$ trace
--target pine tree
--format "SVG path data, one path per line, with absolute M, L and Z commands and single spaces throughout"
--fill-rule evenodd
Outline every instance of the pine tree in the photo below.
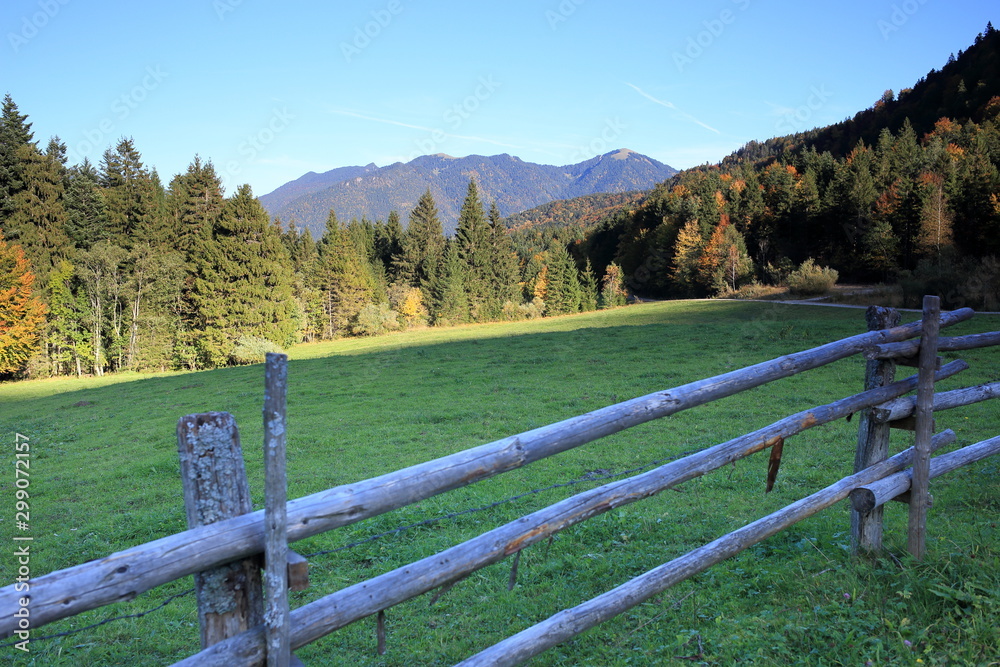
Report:
M 66 174 L 64 204 L 67 215 L 66 230 L 73 246 L 77 248 L 88 249 L 94 244 L 102 240 L 109 240 L 104 201 L 99 189 L 99 179 L 97 171 L 85 158 L 82 163 L 69 168 Z
M 489 211 L 489 224 L 491 229 L 492 251 L 492 258 L 490 262 L 492 269 L 492 301 L 499 309 L 499 313 L 493 317 L 498 317 L 503 311 L 505 305 L 511 306 L 518 305 L 521 301 L 521 290 L 518 283 L 519 273 L 519 260 L 510 237 L 502 222 L 499 210 L 494 200 Z
M 490 226 L 486 221 L 475 180 L 470 178 L 465 199 L 460 210 L 455 239 L 459 259 L 463 265 L 464 285 L 469 302 L 472 321 L 487 321 L 498 317 L 503 303 L 497 303 L 494 297 L 493 276 L 495 256 L 493 250 L 493 240 Z
M 377 239 L 377 252 L 379 259 L 385 267 L 388 283 L 394 283 L 398 280 L 397 269 L 393 259 L 401 255 L 404 231 L 397 211 L 393 210 L 389 213 L 386 225 L 381 230 L 381 234 Z
M 433 303 L 433 285 L 436 280 L 443 260 L 445 245 L 443 230 L 432 195 L 428 189 L 420 198 L 410 215 L 407 230 L 402 242 L 401 252 L 395 261 L 397 279 L 419 288 L 423 292 L 425 303 Z
M 19 245 L 8 243 L 0 232 L 0 375 L 9 375 L 22 372 L 31 356 L 38 350 L 45 324 L 46 306 L 32 293 L 35 279 L 25 254 Z
M 585 312 L 592 311 L 597 309 L 599 296 L 596 278 L 589 258 L 586 258 L 585 268 L 581 274 L 580 282 L 581 288 L 581 310 Z
M 31 129 L 32 124 L 27 122 L 28 115 L 21 113 L 9 94 L 4 97 L 0 119 L 0 220 L 5 220 L 13 211 L 13 197 L 24 188 L 23 160 L 19 153 L 22 148 L 30 146 L 36 150 Z
M 122 138 L 114 149 L 105 150 L 101 165 L 100 177 L 107 225 L 106 237 L 117 245 L 129 250 L 136 243 L 147 243 L 157 245 L 163 243 L 169 232 L 163 228 L 163 220 L 156 217 L 155 188 L 151 175 L 142 162 L 141 155 L 130 138 Z
M 322 298 L 323 319 L 320 330 L 322 338 L 330 339 L 348 334 L 352 322 L 367 304 L 372 303 L 377 286 L 371 265 L 366 255 L 351 238 L 347 230 L 339 226 L 335 213 L 331 209 L 325 232 L 319 245 L 319 257 L 314 283 Z
M 195 156 L 186 173 L 175 176 L 171 183 L 168 198 L 174 247 L 183 253 L 190 264 L 195 264 L 203 245 L 209 238 L 222 212 L 224 204 L 222 183 L 211 162 L 203 163 L 199 156 Z
M 547 251 L 548 281 L 545 301 L 547 314 L 552 315 L 570 314 L 580 312 L 582 297 L 579 279 L 579 272 L 572 258 L 566 249 L 565 245 L 554 238 Z
M 49 274 L 61 259 L 67 258 L 73 251 L 66 231 L 67 215 L 63 205 L 64 189 L 61 164 L 55 156 L 42 154 L 31 144 L 25 144 L 17 151 L 22 163 L 23 188 L 11 198 L 11 213 L 3 225 L 11 240 L 22 246 L 40 282 L 39 290 L 47 284 Z
M 232 197 L 226 200 L 205 252 L 201 258 L 198 276 L 194 283 L 193 300 L 197 309 L 199 329 L 206 363 L 217 366 L 230 363 L 238 340 L 242 337 L 263 339 L 279 346 L 287 346 L 293 343 L 297 325 L 292 289 L 293 281 L 290 258 L 280 238 L 280 231 L 273 225 L 248 185 L 241 185 Z
M 453 240 L 447 242 L 441 269 L 433 288 L 433 299 L 431 313 L 435 326 L 451 326 L 468 322 L 470 318 L 469 300 L 464 284 L 464 266 L 459 256 L 460 252 L 457 241 Z

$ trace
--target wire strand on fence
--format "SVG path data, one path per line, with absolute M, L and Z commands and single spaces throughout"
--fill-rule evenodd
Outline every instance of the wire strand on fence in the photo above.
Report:
M 117 621 L 136 618 L 141 618 L 164 608 L 177 599 L 193 593 L 195 589 L 193 588 L 170 596 L 159 605 L 146 611 L 109 618 L 81 628 L 45 636 L 29 638 L 31 642 L 59 638 L 77 634 L 89 630 Z M 12 647 L 23 642 L 19 641 L 5 644 L 0 644 L 0 649 Z
M 453 519 L 466 515 L 488 510 L 551 490 L 570 487 L 580 484 L 606 480 L 633 474 L 647 469 L 695 453 L 691 450 L 653 461 L 638 467 L 615 473 L 596 475 L 589 473 L 569 481 L 538 488 L 485 505 L 433 517 L 399 527 L 332 549 L 319 551 L 303 555 L 308 559 L 340 552 L 418 527 Z M 141 618 L 164 608 L 177 599 L 193 593 L 196 589 L 192 588 L 170 596 L 157 606 L 142 612 L 115 616 L 84 627 L 41 637 L 32 637 L 30 641 L 41 641 L 70 636 L 114 622 L 128 619 Z M 21 642 L 13 642 L 0 645 L 0 649 L 12 647 Z

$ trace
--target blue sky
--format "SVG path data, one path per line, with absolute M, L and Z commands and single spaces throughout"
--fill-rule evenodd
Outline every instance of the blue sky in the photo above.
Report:
M 68 145 L 72 163 L 87 157 L 94 163 L 122 136 L 132 136 L 147 165 L 157 168 L 165 184 L 197 155 L 212 160 L 230 192 L 248 182 L 259 196 L 307 172 L 372 163 L 382 166 L 432 152 L 456 155 L 509 153 L 530 162 L 571 164 L 618 147 L 631 148 L 680 169 L 719 160 L 746 142 L 836 122 L 872 105 L 886 89 L 904 89 L 971 43 L 989 21 L 1000 27 L 1000 5 L 993 0 L 841 0 L 837 2 L 766 2 L 762 0 L 710 0 L 706 2 L 563 0 L 484 2 L 369 0 L 350 2 L 267 2 L 263 0 L 177 0 L 167 3 L 6 0 L 0 8 L 0 77 L 43 145 L 56 134 Z

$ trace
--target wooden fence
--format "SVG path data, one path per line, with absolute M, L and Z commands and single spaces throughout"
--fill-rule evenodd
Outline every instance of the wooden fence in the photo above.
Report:
M 785 439 L 817 426 L 861 412 L 855 473 L 820 491 L 650 571 L 598 597 L 561 612 L 465 660 L 462 665 L 514 665 L 567 640 L 842 499 L 852 500 L 852 541 L 857 550 L 881 549 L 881 505 L 891 499 L 910 501 L 909 549 L 917 558 L 923 556 L 928 479 L 1000 451 L 1000 435 L 931 460 L 931 452 L 956 440 L 952 431 L 934 434 L 932 413 L 1000 396 L 1000 382 L 935 394 L 934 383 L 969 368 L 962 360 L 942 365 L 937 351 L 970 349 L 1000 344 L 1000 332 L 939 339 L 938 330 L 972 318 L 970 308 L 940 314 L 935 296 L 925 298 L 923 320 L 902 326 L 894 310 L 869 308 L 867 332 L 815 348 L 631 400 L 392 473 L 286 501 L 284 462 L 285 438 L 284 398 L 287 384 L 284 355 L 268 355 L 264 411 L 266 508 L 251 513 L 240 445 L 233 418 L 223 412 L 188 416 L 178 422 L 178 438 L 189 530 L 31 580 L 27 606 L 13 585 L 0 590 L 0 637 L 21 633 L 14 611 L 28 607 L 32 628 L 135 596 L 158 585 L 195 574 L 203 650 L 176 665 L 300 665 L 290 652 L 362 618 L 377 615 L 379 651 L 384 650 L 384 610 L 414 597 L 453 584 L 479 569 L 513 555 L 527 547 L 598 514 L 651 496 L 765 449 L 771 449 L 768 484 L 773 484 Z M 864 392 L 794 414 L 770 425 L 635 476 L 583 492 L 441 552 L 289 610 L 286 591 L 307 586 L 306 561 L 288 549 L 288 543 L 366 519 L 493 476 L 641 424 L 858 354 L 868 359 Z M 915 446 L 888 458 L 888 439 L 891 428 L 916 430 Z M 917 366 L 918 375 L 894 382 L 896 366 Z

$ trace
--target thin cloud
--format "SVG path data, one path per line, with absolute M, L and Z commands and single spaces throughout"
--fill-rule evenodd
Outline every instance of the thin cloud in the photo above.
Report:
M 446 132 L 439 128 L 434 128 L 366 115 L 351 111 L 333 109 L 330 113 L 386 124 L 417 130 L 430 133 L 439 133 L 444 136 L 452 138 L 487 143 L 508 148 L 523 149 L 523 146 L 508 143 L 497 140 L 484 137 L 468 135 L 463 135 Z
M 710 131 L 722 135 L 720 131 L 710 126 L 691 115 L 678 109 L 673 103 L 666 101 L 660 100 L 647 93 L 638 87 L 628 82 L 623 82 L 628 86 L 650 101 L 663 106 L 675 112 L 681 117 L 694 123 Z

